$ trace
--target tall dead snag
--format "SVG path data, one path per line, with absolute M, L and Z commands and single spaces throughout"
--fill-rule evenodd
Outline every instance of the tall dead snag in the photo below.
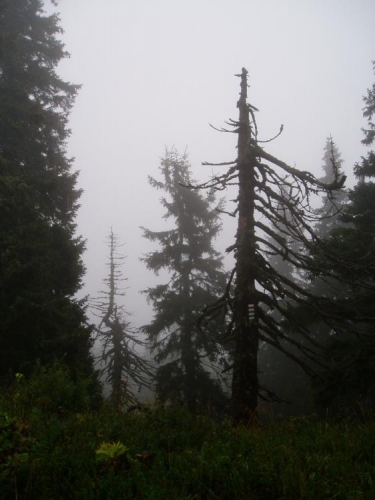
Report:
M 300 281 L 280 272 L 272 264 L 272 260 L 285 260 L 291 268 L 303 273 L 316 273 L 316 260 L 310 256 L 321 251 L 333 264 L 338 262 L 338 257 L 328 249 L 314 232 L 313 227 L 322 218 L 310 204 L 310 196 L 317 195 L 332 197 L 343 185 L 346 176 L 341 175 L 333 157 L 332 162 L 334 174 L 332 182 L 324 183 L 306 171 L 299 171 L 266 152 L 260 145 L 255 117 L 256 108 L 247 103 L 247 72 L 245 68 L 240 75 L 241 89 L 238 104 L 239 120 L 226 122 L 233 130 L 221 129 L 222 132 L 238 133 L 238 156 L 235 161 L 221 164 L 203 163 L 212 166 L 228 166 L 228 171 L 200 185 L 190 186 L 191 188 L 224 190 L 230 185 L 238 185 L 238 195 L 235 210 L 229 215 L 238 216 L 238 228 L 235 242 L 226 251 L 234 251 L 236 263 L 230 278 L 234 280 L 234 296 L 230 293 L 232 286 L 229 282 L 225 294 L 216 303 L 205 308 L 200 324 L 203 326 L 223 308 L 232 315 L 227 338 L 234 343 L 233 360 L 232 399 L 233 418 L 236 423 L 247 422 L 256 412 L 258 397 L 272 397 L 268 391 L 259 389 L 257 370 L 258 347 L 260 342 L 266 342 L 284 353 L 301 366 L 310 375 L 315 374 L 314 368 L 322 364 L 322 348 L 304 325 L 304 318 L 292 312 L 293 307 L 303 303 L 311 315 L 319 315 L 328 324 L 340 315 L 336 308 L 323 297 L 313 296 Z M 295 355 L 297 347 L 301 355 Z
M 249 416 L 249 410 L 254 411 L 257 405 L 258 386 L 257 357 L 259 339 L 257 322 L 255 320 L 255 310 L 257 303 L 254 267 L 256 256 L 255 217 L 255 172 L 256 158 L 254 148 L 251 148 L 252 129 L 250 123 L 250 110 L 247 103 L 247 71 L 243 69 L 241 77 L 241 89 L 240 98 L 237 104 L 239 111 L 238 134 L 238 157 L 237 161 L 239 190 L 238 201 L 238 223 L 236 247 L 236 281 L 234 303 L 234 313 L 235 319 L 234 338 L 235 344 L 232 389 L 233 413 L 235 420 L 246 420 Z

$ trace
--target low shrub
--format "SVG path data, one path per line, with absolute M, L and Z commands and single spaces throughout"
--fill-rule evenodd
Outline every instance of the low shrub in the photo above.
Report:
M 251 428 L 239 427 L 233 428 L 230 422 L 214 422 L 205 416 L 194 417 L 183 409 L 174 408 L 167 410 L 151 408 L 146 412 L 120 413 L 105 405 L 96 413 L 76 399 L 79 391 L 63 378 L 63 370 L 54 375 L 43 372 L 35 376 L 40 380 L 19 381 L 18 388 L 24 384 L 21 391 L 14 390 L 11 398 L 0 398 L 0 460 L 1 498 L 9 498 L 47 500 L 72 499 L 84 500 L 139 499 L 153 500 L 160 499 L 235 499 L 242 500 L 303 499 L 372 500 L 375 496 L 375 423 L 328 423 L 313 416 L 290 419 L 265 427 Z M 52 380 L 62 385 L 65 401 L 55 388 L 44 396 L 42 389 Z M 62 413 L 56 410 L 57 405 L 65 409 Z M 32 393 L 25 394 L 28 383 Z

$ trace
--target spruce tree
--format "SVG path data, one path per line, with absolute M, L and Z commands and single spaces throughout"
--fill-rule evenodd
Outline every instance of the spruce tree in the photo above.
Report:
M 367 94 L 363 98 L 365 105 L 363 112 L 364 117 L 367 118 L 367 128 L 362 129 L 365 137 L 362 141 L 362 143 L 369 146 L 372 145 L 375 139 L 375 123 L 372 121 L 375 114 L 375 82 L 371 88 L 367 89 Z M 375 61 L 373 61 L 373 67 L 375 72 Z
M 68 116 L 79 87 L 64 81 L 56 74 L 56 68 L 61 60 L 68 56 L 60 39 L 61 30 L 57 15 L 45 16 L 40 0 L 5 0 L 0 4 L 0 325 L 0 375 L 19 371 L 28 372 L 37 359 L 45 364 L 59 357 L 76 369 L 91 372 L 92 362 L 89 352 L 91 342 L 83 304 L 74 298 L 81 285 L 84 269 L 81 257 L 84 247 L 83 240 L 75 235 L 75 219 L 81 192 L 76 187 L 77 173 L 72 171 L 72 160 L 67 157 L 66 142 L 70 132 L 67 126 Z
M 337 293 L 335 299 L 341 313 L 332 326 L 330 335 L 327 340 L 326 356 L 329 363 L 330 369 L 317 385 L 319 402 L 323 409 L 330 407 L 335 414 L 338 406 L 346 405 L 349 412 L 362 412 L 361 403 L 368 398 L 375 407 L 375 386 L 374 382 L 375 366 L 375 229 L 375 153 L 371 151 L 354 166 L 354 172 L 357 182 L 353 190 L 349 191 L 348 201 L 342 212 L 338 222 L 327 235 L 325 244 L 339 253 L 342 258 L 329 270 L 331 280 L 343 283 L 339 294 L 335 286 L 332 291 Z M 365 104 L 364 115 L 368 120 L 368 128 L 364 129 L 365 137 L 363 143 L 370 146 L 375 137 L 372 133 L 375 127 L 371 120 L 375 112 L 375 84 L 364 98 Z M 330 264 L 322 256 L 318 256 L 318 266 L 328 268 Z M 348 261 L 352 262 L 350 268 L 346 265 Z
M 319 212 L 323 216 L 315 228 L 316 234 L 321 238 L 326 237 L 330 231 L 339 221 L 340 214 L 347 198 L 347 194 L 345 190 L 340 190 L 332 196 L 323 195 Z M 328 184 L 334 180 L 336 174 L 335 170 L 336 168 L 339 175 L 343 175 L 342 167 L 343 161 L 339 150 L 332 137 L 331 136 L 326 139 L 326 143 L 324 149 L 323 162 L 322 167 L 324 174 L 320 179 L 320 181 Z
M 143 236 L 159 245 L 159 249 L 149 253 L 143 259 L 149 269 L 158 274 L 162 269 L 167 270 L 169 274 L 167 282 L 147 289 L 146 295 L 154 307 L 155 315 L 151 323 L 143 327 L 143 331 L 147 334 L 158 365 L 156 380 L 157 395 L 160 401 L 184 405 L 192 412 L 202 411 L 209 406 L 214 410 L 223 406 L 225 398 L 214 368 L 225 358 L 219 335 L 223 330 L 223 315 L 216 317 L 214 322 L 207 328 L 199 328 L 196 322 L 200 316 L 203 307 L 215 300 L 222 294 L 226 280 L 226 274 L 223 270 L 222 258 L 213 246 L 213 241 L 220 231 L 221 226 L 218 213 L 215 209 L 215 199 L 212 192 L 205 197 L 185 187 L 192 182 L 189 162 L 186 154 L 181 156 L 174 150 L 168 150 L 161 162 L 160 169 L 162 180 L 156 180 L 150 176 L 149 181 L 152 186 L 165 192 L 166 196 L 160 200 L 166 210 L 164 218 L 172 223 L 168 229 L 161 231 L 153 231 L 143 228 Z

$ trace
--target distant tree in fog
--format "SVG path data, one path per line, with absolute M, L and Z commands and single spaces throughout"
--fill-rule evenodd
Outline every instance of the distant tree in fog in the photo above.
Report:
M 160 166 L 161 180 L 150 177 L 149 181 L 152 187 L 164 191 L 166 195 L 160 200 L 166 211 L 164 217 L 170 223 L 168 229 L 157 231 L 143 228 L 143 236 L 158 245 L 159 249 L 150 252 L 142 259 L 148 268 L 157 274 L 163 269 L 169 273 L 166 283 L 145 290 L 148 300 L 153 304 L 155 315 L 151 323 L 142 328 L 147 335 L 158 366 L 156 378 L 156 389 L 158 398 L 164 402 L 186 405 L 190 411 L 195 412 L 211 407 L 213 409 L 222 407 L 226 399 L 214 369 L 226 358 L 220 336 L 224 328 L 223 315 L 218 315 L 208 328 L 198 329 L 196 322 L 205 306 L 218 298 L 223 292 L 226 282 L 226 274 L 223 269 L 222 258 L 213 246 L 213 241 L 220 231 L 221 226 L 213 192 L 203 196 L 183 186 L 192 182 L 187 154 L 180 155 L 173 149 L 166 152 Z
M 347 198 L 347 192 L 343 189 L 338 191 L 332 196 L 323 195 L 319 212 L 322 217 L 315 226 L 315 231 L 318 236 L 322 238 L 326 237 L 332 227 L 338 224 L 341 212 Z M 323 162 L 322 167 L 325 175 L 320 178 L 320 181 L 328 184 L 334 181 L 336 173 L 335 168 L 340 176 L 343 174 L 342 169 L 343 161 L 339 150 L 331 136 L 327 138 L 324 149 Z
M 329 366 L 316 385 L 319 403 L 322 408 L 332 408 L 333 413 L 345 411 L 362 415 L 366 404 L 371 404 L 373 410 L 375 405 L 375 230 L 375 154 L 371 149 L 354 167 L 354 173 L 357 183 L 347 196 L 347 201 L 338 220 L 326 234 L 325 243 L 330 251 L 338 253 L 341 258 L 332 267 L 332 262 L 323 254 L 315 254 L 317 267 L 324 269 L 324 273 L 336 284 L 333 289 L 337 311 L 340 315 L 331 327 L 331 334 L 326 339 L 326 359 Z M 375 139 L 375 126 L 372 120 L 375 113 L 375 83 L 364 97 L 365 106 L 363 115 L 367 120 L 367 127 L 363 129 L 364 135 L 363 144 L 371 146 Z M 316 288 L 316 280 L 321 287 L 321 277 L 318 273 L 311 286 Z
M 121 267 L 125 257 L 118 251 L 120 246 L 118 238 L 111 229 L 108 239 L 109 255 L 109 270 L 108 277 L 104 279 L 107 289 L 101 293 L 101 297 L 95 300 L 94 309 L 99 313 L 100 323 L 96 330 L 103 350 L 100 359 L 105 365 L 103 372 L 106 381 L 111 387 L 111 401 L 116 410 L 126 406 L 137 404 L 136 390 L 144 386 L 149 387 L 151 372 L 150 366 L 137 351 L 136 347 L 143 347 L 144 343 L 139 339 L 139 332 L 132 328 L 130 323 L 126 318 L 127 314 L 122 304 L 118 306 L 117 299 L 125 296 L 125 292 L 121 285 L 123 281 Z

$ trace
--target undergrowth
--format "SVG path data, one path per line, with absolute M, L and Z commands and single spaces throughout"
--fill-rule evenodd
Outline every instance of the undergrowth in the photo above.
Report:
M 0 398 L 0 499 L 67 500 L 116 499 L 179 500 L 208 499 L 249 500 L 304 499 L 371 500 L 375 498 L 375 422 L 359 423 L 328 423 L 315 417 L 291 418 L 281 422 L 258 428 L 233 427 L 230 422 L 215 423 L 207 416 L 193 416 L 181 408 L 164 410 L 148 407 L 143 411 L 130 413 L 119 413 L 104 405 L 99 411 L 91 409 L 82 382 L 77 386 L 68 378 L 61 367 L 41 371 L 28 381 L 19 376 L 14 388 Z

